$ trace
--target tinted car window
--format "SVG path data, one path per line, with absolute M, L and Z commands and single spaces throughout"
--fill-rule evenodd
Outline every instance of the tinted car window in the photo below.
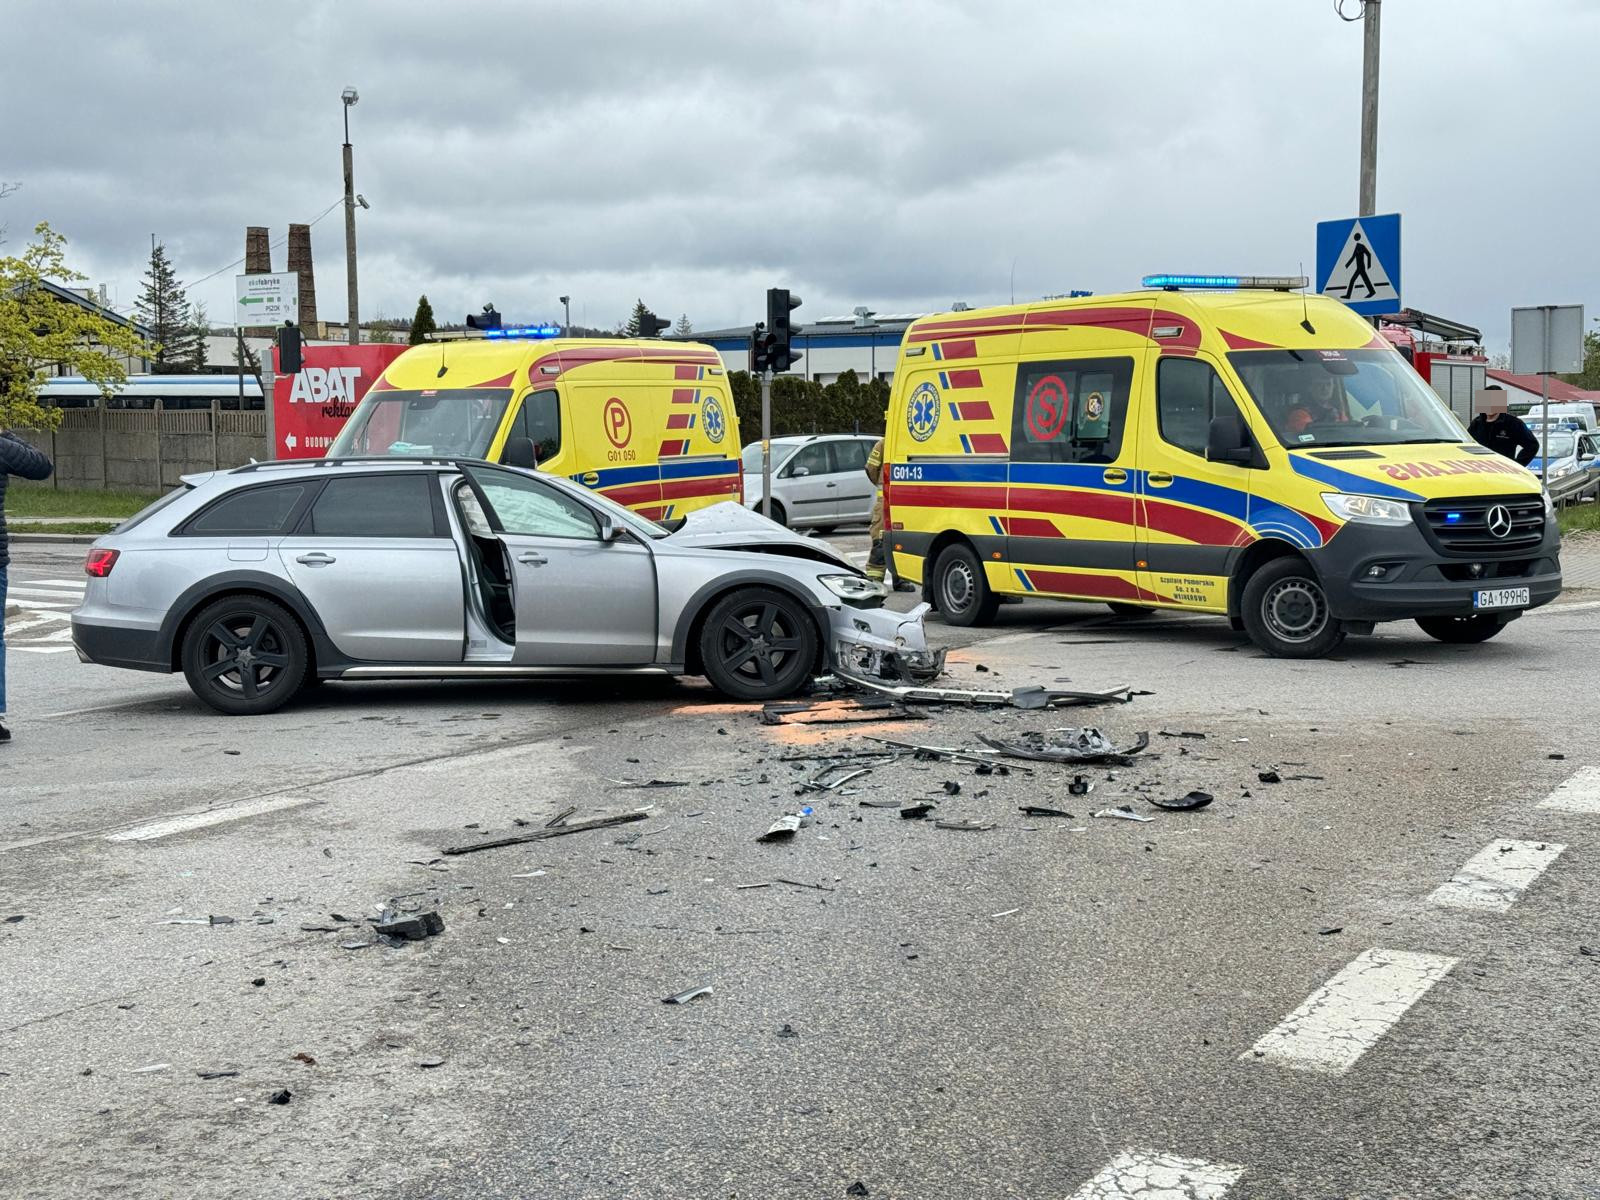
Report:
M 1124 432 L 1133 370 L 1132 358 L 1108 358 L 1022 364 L 1018 369 L 1013 432 L 1012 459 L 1023 462 L 1110 463 L 1118 457 Z
M 534 444 L 537 463 L 542 464 L 559 453 L 561 442 L 559 395 L 554 389 L 531 393 L 523 400 L 513 427 L 512 436 L 529 438 Z
M 296 483 L 243 489 L 225 496 L 189 521 L 182 531 L 186 534 L 200 536 L 245 535 L 270 536 L 284 534 L 288 519 L 307 490 L 308 484 Z
M 1211 420 L 1218 416 L 1239 415 L 1237 406 L 1215 370 L 1209 363 L 1196 359 L 1164 358 L 1159 364 L 1157 376 L 1157 406 L 1160 435 L 1167 443 L 1203 457 L 1208 439 Z
M 367 476 L 330 479 L 311 508 L 305 532 L 314 536 L 386 538 L 434 537 L 434 517 L 430 489 L 432 476 L 418 473 L 404 476 Z
M 788 477 L 796 477 L 799 468 L 804 468 L 810 477 L 830 472 L 830 459 L 827 443 L 808 445 L 797 452 L 786 468 L 784 473 Z
M 833 443 L 835 471 L 865 471 L 866 460 L 871 446 L 870 442 L 852 439 Z

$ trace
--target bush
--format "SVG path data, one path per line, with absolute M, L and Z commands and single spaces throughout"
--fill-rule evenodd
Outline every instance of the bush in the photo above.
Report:
M 877 379 L 863 384 L 853 371 L 846 371 L 833 383 L 825 386 L 796 376 L 777 376 L 772 385 L 772 433 L 773 437 L 823 433 L 844 433 L 883 434 L 890 387 Z M 761 434 L 760 382 L 747 371 L 731 372 L 730 384 L 744 444 L 759 441 Z

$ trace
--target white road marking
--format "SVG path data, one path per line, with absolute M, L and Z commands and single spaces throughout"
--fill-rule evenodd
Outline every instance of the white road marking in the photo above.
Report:
M 49 654 L 71 652 L 73 646 L 20 644 L 7 646 L 8 652 L 22 653 Z
M 1243 1175 L 1245 1167 L 1216 1163 L 1148 1150 L 1128 1149 L 1121 1152 L 1096 1175 L 1072 1195 L 1071 1200 L 1222 1200 L 1231 1185 Z
M 1243 1060 L 1264 1059 L 1291 1068 L 1341 1075 L 1350 1069 L 1412 1006 L 1449 972 L 1458 960 L 1447 956 L 1374 948 L 1362 953 L 1239 1057 Z
M 1428 898 L 1431 903 L 1442 906 L 1504 912 L 1565 849 L 1564 845 L 1542 842 L 1501 840 L 1493 843 L 1467 861 L 1453 878 L 1435 890 Z
M 7 609 L 13 607 L 28 610 L 56 610 L 64 613 L 68 612 L 76 606 L 71 600 L 42 600 L 27 598 L 17 598 L 8 594 L 6 602 Z
M 187 815 L 157 821 L 108 834 L 104 839 L 113 842 L 149 841 L 229 822 L 314 803 L 316 798 L 305 796 L 279 796 L 265 798 Z
M 1582 769 L 1560 785 L 1538 807 L 1574 813 L 1600 813 L 1600 768 L 1591 767 Z
M 1524 613 L 1524 616 L 1536 616 L 1568 613 L 1600 608 L 1600 601 L 1587 601 L 1571 603 L 1550 603 Z

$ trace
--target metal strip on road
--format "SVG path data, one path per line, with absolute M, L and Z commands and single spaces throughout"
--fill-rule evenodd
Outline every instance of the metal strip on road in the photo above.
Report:
M 1430 903 L 1441 906 L 1501 912 L 1509 910 L 1512 904 L 1565 849 L 1564 845 L 1542 842 L 1501 840 L 1493 843 L 1467 861 L 1453 878 L 1435 890 L 1428 898 Z
M 1539 806 L 1541 808 L 1574 813 L 1600 814 L 1600 768 L 1589 767 L 1579 771 L 1556 788 Z
M 1447 956 L 1374 948 L 1362 953 L 1239 1057 L 1243 1060 L 1264 1059 L 1286 1067 L 1342 1076 L 1418 1001 L 1449 972 L 1458 960 Z
M 306 796 L 281 796 L 262 798 L 203 812 L 169 818 L 122 830 L 106 835 L 105 840 L 111 842 L 149 841 L 216 825 L 295 807 L 316 803 L 315 798 Z
M 1096 1175 L 1073 1194 L 1070 1200 L 1223 1200 L 1228 1190 L 1244 1173 L 1245 1167 L 1216 1163 L 1148 1150 L 1128 1149 L 1121 1152 Z

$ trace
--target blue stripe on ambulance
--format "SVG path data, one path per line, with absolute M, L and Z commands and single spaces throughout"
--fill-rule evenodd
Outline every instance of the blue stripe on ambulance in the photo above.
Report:
M 1350 493 L 1371 495 L 1411 502 L 1419 502 L 1425 498 L 1416 493 L 1330 466 L 1324 463 L 1308 459 L 1297 453 L 1290 453 L 1288 457 L 1292 469 L 1298 474 Z

